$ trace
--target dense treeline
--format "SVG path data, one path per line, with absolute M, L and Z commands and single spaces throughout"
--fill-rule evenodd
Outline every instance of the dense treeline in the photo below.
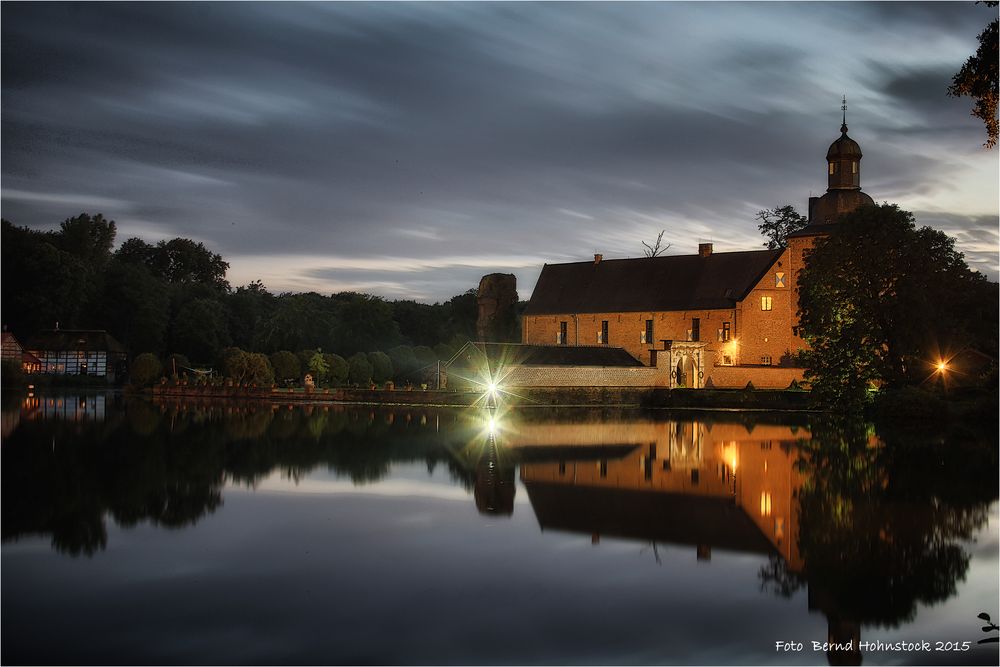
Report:
M 377 350 L 397 360 L 397 369 L 412 369 L 448 357 L 475 334 L 477 310 L 475 289 L 433 305 L 409 301 L 388 301 L 372 295 L 348 292 L 326 296 L 315 293 L 270 293 L 259 281 L 232 289 L 225 276 L 229 264 L 202 244 L 182 237 L 153 244 L 131 237 L 115 249 L 116 225 L 101 215 L 82 214 L 64 221 L 57 231 L 42 232 L 2 222 L 3 323 L 22 340 L 43 329 L 95 328 L 107 330 L 127 347 L 131 357 L 144 352 L 153 353 L 165 368 L 177 366 L 166 357 L 175 352 L 195 366 L 218 366 L 229 347 L 269 356 L 283 351 L 299 360 L 299 373 L 307 373 L 315 355 L 341 372 L 340 361 L 373 364 L 372 378 L 379 374 Z

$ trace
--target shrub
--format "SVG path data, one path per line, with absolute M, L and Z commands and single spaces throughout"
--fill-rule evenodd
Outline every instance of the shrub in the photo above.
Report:
M 150 386 L 158 381 L 161 376 L 163 370 L 160 360 L 153 354 L 148 352 L 140 354 L 133 360 L 129 370 L 129 374 L 130 380 L 133 385 L 141 387 Z
M 379 351 L 368 353 L 368 360 L 372 367 L 372 379 L 379 384 L 393 377 L 393 365 L 389 356 L 383 352 Z
M 364 352 L 358 352 L 350 357 L 347 361 L 348 365 L 348 381 L 352 384 L 366 386 L 371 378 L 373 370 L 372 366 Z
M 344 384 L 347 380 L 349 373 L 349 366 L 347 361 L 339 355 L 330 353 L 323 355 L 324 360 L 328 367 L 328 380 L 331 384 L 338 385 Z
M 948 414 L 948 407 L 946 402 L 936 394 L 914 386 L 905 386 L 900 388 L 890 389 L 884 389 L 878 393 L 875 399 L 874 408 L 876 416 L 882 419 L 904 421 L 925 421 L 929 418 L 935 419 L 946 418 Z
M 279 383 L 284 383 L 287 381 L 298 381 L 301 369 L 299 358 L 293 353 L 289 351 L 283 350 L 271 354 L 269 360 L 274 372 L 274 376 Z

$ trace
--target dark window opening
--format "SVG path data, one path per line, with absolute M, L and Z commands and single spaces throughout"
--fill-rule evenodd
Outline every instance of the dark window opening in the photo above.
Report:
M 601 343 L 607 346 L 608 342 L 608 321 L 602 321 L 601 330 Z
M 601 478 L 606 478 L 608 473 L 608 464 L 607 460 L 601 460 L 599 466 L 599 472 Z
M 565 321 L 560 322 L 559 345 L 567 345 L 567 335 L 568 323 Z
M 648 344 L 653 344 L 654 342 L 653 320 L 650 319 L 645 321 L 645 342 Z
M 692 485 L 698 485 L 700 481 L 700 471 L 697 469 L 691 469 L 691 481 Z
M 691 340 L 697 343 L 700 339 L 700 318 L 692 318 L 691 331 Z

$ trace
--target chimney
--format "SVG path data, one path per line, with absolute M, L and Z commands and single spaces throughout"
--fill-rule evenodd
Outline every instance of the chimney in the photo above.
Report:
M 699 256 L 703 257 L 707 257 L 711 255 L 713 250 L 713 243 L 699 243 L 698 250 Z
M 595 252 L 594 257 L 594 265 L 599 264 L 602 260 L 604 255 L 600 254 L 596 254 Z

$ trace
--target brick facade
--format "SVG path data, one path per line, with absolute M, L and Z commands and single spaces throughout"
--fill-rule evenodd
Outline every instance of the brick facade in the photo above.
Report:
M 797 299 L 793 279 L 801 268 L 801 252 L 806 245 L 799 242 L 794 260 L 792 249 L 784 251 L 760 280 L 734 308 L 705 310 L 528 315 L 522 319 L 522 343 L 539 345 L 556 345 L 564 322 L 567 335 L 565 344 L 570 346 L 603 344 L 624 349 L 647 366 L 653 363 L 652 351 L 663 349 L 663 340 L 688 341 L 694 336 L 694 318 L 698 319 L 699 340 L 704 343 L 704 372 L 697 385 L 687 382 L 686 386 L 703 386 L 711 377 L 714 387 L 744 387 L 750 380 L 757 387 L 785 388 L 794 379 L 801 381 L 801 369 L 766 368 L 791 363 L 788 355 L 801 349 L 805 345 L 793 332 Z M 647 320 L 652 320 L 653 340 L 645 340 Z M 607 340 L 602 340 L 603 322 L 607 322 Z M 729 341 L 721 340 L 728 325 Z M 733 367 L 741 367 L 739 372 L 732 371 Z M 797 239 L 802 243 L 812 239 Z M 670 386 L 663 383 L 654 386 Z

